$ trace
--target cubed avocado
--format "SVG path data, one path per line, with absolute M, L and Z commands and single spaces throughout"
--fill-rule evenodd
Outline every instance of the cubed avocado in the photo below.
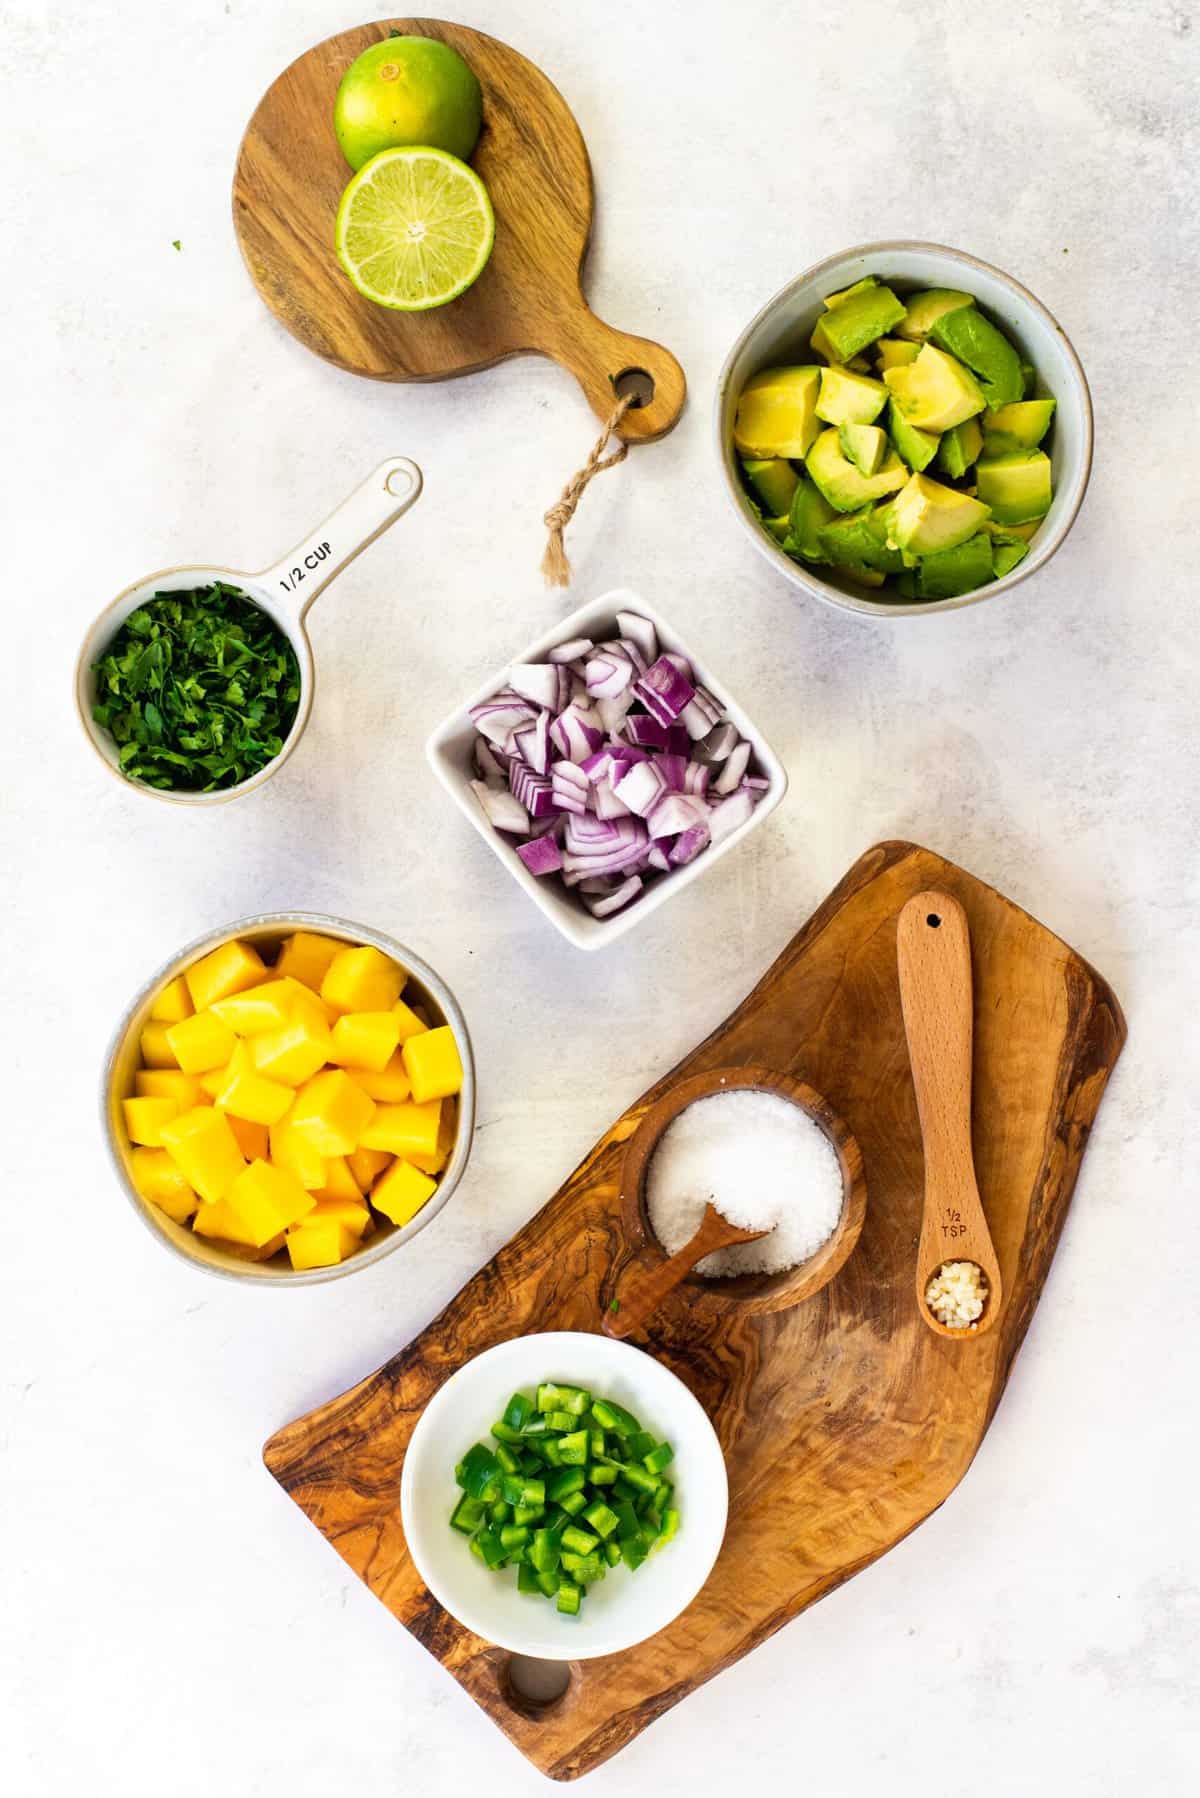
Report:
M 954 597 L 969 592 L 993 579 L 992 538 L 981 530 L 959 545 L 923 556 L 916 570 L 916 596 L 925 599 Z
M 971 306 L 946 313 L 932 325 L 930 340 L 966 366 L 977 376 L 989 407 L 996 408 L 1020 401 L 1024 391 L 1020 357 L 1010 341 L 977 307 Z
M 755 459 L 804 458 L 820 428 L 815 412 L 821 370 L 815 366 L 788 366 L 763 369 L 750 378 L 739 397 L 733 430 L 734 446 L 741 455 Z
M 841 425 L 850 423 L 869 424 L 877 417 L 887 400 L 887 389 L 883 382 L 836 367 L 821 369 L 819 392 L 815 410 L 818 418 L 830 424 Z
M 898 573 L 903 565 L 900 550 L 888 546 L 886 526 L 878 518 L 879 507 L 867 507 L 848 516 L 838 518 L 821 529 L 818 536 L 827 561 L 839 566 L 860 564 L 885 573 Z
M 835 512 L 812 481 L 802 475 L 794 493 L 790 510 L 790 551 L 804 560 L 815 562 L 824 560 L 819 538 L 820 529 L 837 517 Z
M 812 347 L 832 362 L 844 364 L 887 332 L 905 316 L 905 308 L 892 290 L 884 285 L 876 283 L 844 294 L 837 306 L 823 314 L 813 334 Z
M 896 338 L 886 337 L 879 340 L 875 347 L 877 365 L 882 372 L 889 368 L 907 365 L 916 359 L 921 345 Z
M 1028 542 L 1015 531 L 993 526 L 988 520 L 992 550 L 993 572 L 997 579 L 1002 578 L 1022 561 L 1029 552 Z
M 742 467 L 750 487 L 768 515 L 780 515 L 788 512 L 799 477 L 789 461 L 783 458 L 758 459 L 742 458 Z
M 898 337 L 920 343 L 925 341 L 936 321 L 949 312 L 973 305 L 973 296 L 957 290 L 936 288 L 909 294 L 904 320 L 897 325 L 895 333 Z
M 839 428 L 839 442 L 843 455 L 864 475 L 869 476 L 878 472 L 888 451 L 889 444 L 887 435 L 880 427 L 870 424 L 847 423 Z
M 913 473 L 889 509 L 888 543 L 924 557 L 942 550 L 953 548 L 976 534 L 989 514 L 986 505 L 923 474 Z
M 1023 392 L 1026 399 L 1035 397 L 1037 385 L 1036 369 L 1033 364 L 1022 361 L 1021 368 L 1023 383 Z
M 985 440 L 989 446 L 989 453 L 1020 449 L 1036 448 L 1048 430 L 1054 414 L 1056 401 L 1052 398 L 1018 401 L 984 413 L 982 421 Z
M 781 546 L 786 548 L 790 532 L 790 514 L 786 514 L 776 517 L 764 517 L 762 522 L 764 527 Z
M 1013 451 L 985 458 L 978 463 L 976 475 L 980 500 L 988 506 L 997 523 L 1007 525 L 1020 524 L 1042 518 L 1049 509 L 1052 498 L 1052 472 L 1049 457 L 1040 448 L 1027 451 Z
M 977 418 L 972 417 L 946 431 L 941 438 L 936 465 L 952 479 L 961 479 L 976 461 L 981 451 L 983 443 L 983 433 Z
M 830 427 L 817 438 L 806 461 L 808 473 L 830 505 L 838 512 L 852 512 L 903 488 L 907 471 L 894 452 L 888 455 L 880 469 L 873 476 L 864 476 L 841 452 L 838 429 Z
M 939 433 L 982 411 L 985 405 L 985 397 L 971 372 L 953 356 L 926 342 L 913 363 L 886 371 L 884 379 L 907 422 L 923 430 Z
M 842 304 L 862 292 L 867 291 L 879 285 L 878 276 L 868 275 L 844 289 L 826 296 L 822 304 L 828 309 L 835 309 Z
M 940 439 L 938 435 L 918 429 L 907 422 L 894 397 L 889 402 L 887 418 L 887 431 L 893 445 L 900 456 L 910 469 L 920 472 L 932 461 L 938 450 Z
M 859 585 L 868 588 L 883 588 L 886 578 L 883 573 L 864 564 L 835 564 L 834 571 Z
M 872 366 L 865 355 L 860 354 L 853 357 L 842 366 L 849 372 L 869 376 L 872 372 Z

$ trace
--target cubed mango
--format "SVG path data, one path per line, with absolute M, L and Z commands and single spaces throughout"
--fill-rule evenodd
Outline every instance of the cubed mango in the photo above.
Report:
M 298 991 L 306 991 L 290 980 L 274 979 L 246 989 L 215 1002 L 211 1008 L 238 1036 L 249 1036 L 283 1028 L 289 1022 L 295 1011 Z
M 203 1102 L 203 1090 L 197 1077 L 186 1073 L 179 1069 L 145 1068 L 135 1072 L 134 1091 L 138 1097 L 175 1098 L 180 1110 L 190 1109 Z
M 122 1105 L 125 1127 L 131 1143 L 161 1149 L 161 1126 L 178 1116 L 182 1108 L 176 1099 L 168 1097 L 136 1097 L 124 1099 Z
M 143 1064 L 150 1069 L 176 1069 L 179 1065 L 168 1039 L 168 1024 L 151 1020 L 144 1027 L 140 1036 L 140 1053 Z
M 212 1011 L 202 1009 L 189 1018 L 167 1028 L 167 1040 L 180 1067 L 188 1073 L 199 1074 L 225 1066 L 230 1060 L 237 1040 L 229 1027 Z
M 326 1178 L 324 1159 L 306 1138 L 295 1131 L 292 1124 L 292 1114 L 290 1110 L 283 1120 L 271 1127 L 269 1132 L 270 1158 L 275 1164 L 286 1168 L 294 1174 L 307 1191 L 315 1191 L 324 1188 Z
M 292 1088 L 300 1086 L 313 1077 L 328 1062 L 331 1043 L 328 1025 L 313 1012 L 298 1009 L 282 1028 L 249 1039 L 254 1066 L 263 1074 Z
M 305 1223 L 287 1233 L 286 1242 L 293 1269 L 299 1271 L 338 1264 L 355 1250 L 358 1239 L 339 1219 L 330 1217 L 317 1222 Z
M 264 1075 L 254 1067 L 247 1044 L 238 1041 L 225 1072 L 226 1079 L 214 1099 L 218 1108 L 245 1120 L 267 1126 L 280 1121 L 293 1103 L 294 1094 L 291 1088 Z
M 234 1181 L 245 1166 L 244 1157 L 224 1115 L 211 1106 L 201 1106 L 182 1114 L 160 1128 L 161 1141 L 189 1184 L 207 1204 L 214 1204 L 226 1197 Z
M 226 1202 L 244 1226 L 255 1247 L 260 1247 L 273 1237 L 299 1221 L 314 1208 L 315 1202 L 293 1173 L 260 1159 L 246 1167 L 231 1184 Z
M 371 1215 L 366 1203 L 361 1198 L 356 1202 L 342 1198 L 319 1198 L 315 1208 L 303 1221 L 300 1228 L 335 1218 L 361 1240 L 371 1226 Z
M 406 1157 L 413 1153 L 429 1156 L 436 1155 L 441 1102 L 435 1101 L 423 1105 L 407 1102 L 380 1105 L 359 1139 L 362 1147 L 385 1150 L 397 1156 Z
M 374 1181 L 390 1164 L 394 1157 L 388 1152 L 365 1148 L 360 1145 L 347 1159 L 347 1164 L 359 1188 L 365 1193 L 369 1192 Z
M 181 1021 L 192 1014 L 194 1009 L 185 978 L 181 975 L 168 982 L 159 992 L 152 1004 L 150 1014 L 152 1020 L 169 1024 Z
M 371 1194 L 371 1204 L 394 1224 L 400 1227 L 408 1223 L 425 1204 L 437 1187 L 437 1181 L 423 1173 L 406 1160 L 397 1159 L 376 1182 Z
M 319 993 L 323 981 L 334 958 L 346 946 L 338 940 L 306 931 L 297 931 L 283 943 L 276 965 L 276 974 L 297 980 L 315 993 Z
M 215 1103 L 217 1096 L 226 1082 L 228 1075 L 228 1066 L 210 1070 L 198 1076 L 197 1081 L 201 1091 L 200 1103 Z
M 444 1025 L 409 1038 L 402 1049 L 405 1068 L 409 1076 L 414 1101 L 419 1104 L 454 1095 L 461 1090 L 464 1074 L 456 1039 L 451 1028 Z
M 185 1223 L 196 1210 L 199 1202 L 196 1194 L 188 1184 L 171 1156 L 162 1148 L 138 1147 L 131 1151 L 131 1172 L 134 1185 L 143 1198 L 157 1206 L 178 1223 Z
M 226 1243 L 235 1243 L 250 1249 L 255 1249 L 250 1232 L 226 1200 L 216 1203 L 200 1205 L 192 1223 L 193 1232 L 199 1236 L 218 1239 Z
M 233 1134 L 247 1161 L 259 1159 L 266 1160 L 270 1158 L 269 1135 L 268 1126 L 241 1118 L 227 1111 L 226 1116 Z
M 383 1070 L 377 1073 L 361 1068 L 350 1069 L 352 1077 L 360 1088 L 378 1102 L 396 1103 L 411 1096 L 411 1084 L 404 1066 L 401 1050 L 397 1049 Z
M 290 1118 L 293 1130 L 306 1138 L 323 1157 L 348 1155 L 356 1148 L 375 1111 L 375 1102 L 357 1086 L 349 1075 L 339 1069 L 327 1069 L 310 1080 L 298 1093 Z
M 196 1012 L 202 1012 L 216 1001 L 260 983 L 268 972 L 259 954 L 252 946 L 234 938 L 201 958 L 186 971 L 184 977 Z
M 402 999 L 398 999 L 392 1009 L 399 1022 L 400 1026 L 399 1042 L 403 1043 L 411 1037 L 421 1033 L 430 1027 L 425 1019 L 421 1016 Z
M 428 1155 L 416 1150 L 410 1152 L 407 1158 L 424 1173 L 431 1175 L 440 1174 L 447 1164 L 453 1151 L 457 1134 L 458 1116 L 458 1102 L 453 1098 L 442 1101 L 436 1149 L 433 1153 Z
M 318 1200 L 342 1200 L 361 1204 L 363 1200 L 362 1192 L 345 1157 L 333 1156 L 325 1161 L 325 1184 L 317 1193 Z
M 337 1019 L 332 1028 L 330 1060 L 337 1065 L 355 1072 L 362 1070 L 380 1074 L 396 1052 L 400 1039 L 400 1021 L 391 1010 L 380 1012 L 368 1011 L 344 1014 Z
M 343 949 L 333 958 L 321 986 L 321 997 L 340 1012 L 381 1011 L 390 1010 L 399 998 L 405 982 L 405 975 L 395 962 L 370 945 Z

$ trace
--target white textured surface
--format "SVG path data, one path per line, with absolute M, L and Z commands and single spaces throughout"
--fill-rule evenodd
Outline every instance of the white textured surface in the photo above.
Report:
M 540 515 L 589 443 L 593 424 L 568 376 L 532 360 L 442 388 L 362 385 L 309 357 L 268 319 L 241 268 L 229 221 L 228 185 L 239 132 L 262 88 L 300 48 L 367 11 L 351 4 L 98 0 L 70 11 L 14 0 L 0 42 L 9 159 L 0 204 L 5 477 L 4 872 L 6 1199 L 0 1329 L 1 1783 L 12 1798 L 115 1791 L 300 1798 L 537 1793 L 544 1783 L 346 1571 L 262 1471 L 260 1441 L 403 1344 L 544 1199 L 619 1110 L 728 1011 L 854 857 L 880 836 L 912 835 L 959 859 L 1061 931 L 1114 982 L 1132 1037 L 1101 1114 L 1057 1260 L 1002 1410 L 966 1483 L 926 1528 L 645 1734 L 588 1785 L 597 1795 L 738 1783 L 858 1798 L 927 1794 L 948 1767 L 978 1796 L 1171 1794 L 1195 1786 L 1200 1605 L 1196 1544 L 1197 1209 L 1193 1156 L 1200 851 L 1196 790 L 1197 7 L 1182 0 L 1021 0 L 965 10 L 951 0 L 645 5 L 642 0 L 476 0 L 473 21 L 522 46 L 566 92 L 592 148 L 601 205 L 588 285 L 600 313 L 670 343 L 689 371 L 694 403 L 676 433 L 594 487 L 570 540 L 579 579 L 569 599 L 539 589 Z M 1048 571 L 997 604 L 889 628 L 807 606 L 772 578 L 724 516 L 708 443 L 710 387 L 723 352 L 759 302 L 808 261 L 861 239 L 904 233 L 959 244 L 1014 271 L 1064 320 L 1098 402 L 1097 474 L 1073 539 Z M 224 1286 L 173 1264 L 137 1225 L 102 1164 L 95 1118 L 95 1072 L 112 1021 L 145 972 L 193 933 L 252 908 L 338 910 L 406 938 L 449 976 L 471 1020 L 481 1070 L 481 1125 L 472 1169 L 452 1207 L 403 1255 L 348 1283 L 282 1294 Z M 785 755 L 793 789 L 768 828 L 608 956 L 582 956 L 557 939 L 437 790 L 418 753 L 425 731 L 520 641 L 616 581 L 635 583 L 685 627 Z M 426 497 L 330 594 L 313 619 L 321 676 L 311 733 L 279 780 L 236 808 L 193 817 L 121 792 L 89 758 L 69 709 L 70 659 L 93 609 L 145 570 L 198 557 L 264 563 L 302 533 L 377 459 L 394 451 L 422 462 Z

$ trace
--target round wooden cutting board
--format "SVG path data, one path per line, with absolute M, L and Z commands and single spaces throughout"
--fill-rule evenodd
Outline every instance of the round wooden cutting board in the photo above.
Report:
M 255 110 L 240 148 L 233 188 L 234 223 L 246 265 L 261 296 L 281 323 L 311 350 L 349 372 L 387 381 L 435 380 L 471 373 L 518 354 L 546 355 L 575 374 L 596 414 L 606 418 L 628 385 L 648 391 L 629 371 L 644 371 L 654 385 L 651 399 L 624 414 L 618 434 L 629 441 L 651 441 L 673 428 L 684 405 L 686 383 L 679 362 L 657 343 L 613 329 L 592 314 L 581 292 L 581 268 L 589 240 L 593 206 L 592 174 L 583 137 L 561 94 L 533 63 L 493 37 L 437 19 L 377 21 L 339 34 L 310 49 L 280 75 Z M 436 311 L 405 314 L 380 307 L 358 295 L 340 268 L 333 246 L 337 206 L 351 173 L 333 133 L 335 95 L 346 68 L 365 48 L 396 32 L 440 39 L 458 50 L 481 80 L 485 124 L 472 161 L 491 193 L 496 219 L 495 252 L 479 280 L 463 297 Z

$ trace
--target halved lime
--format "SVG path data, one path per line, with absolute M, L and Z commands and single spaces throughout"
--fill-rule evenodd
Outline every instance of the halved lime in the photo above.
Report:
M 494 214 L 485 185 L 473 169 L 451 154 L 430 146 L 385 149 L 366 163 L 348 184 L 339 206 L 334 239 L 340 263 L 358 292 L 380 305 L 407 312 L 437 308 L 457 298 L 475 282 L 490 257 L 494 240 Z

